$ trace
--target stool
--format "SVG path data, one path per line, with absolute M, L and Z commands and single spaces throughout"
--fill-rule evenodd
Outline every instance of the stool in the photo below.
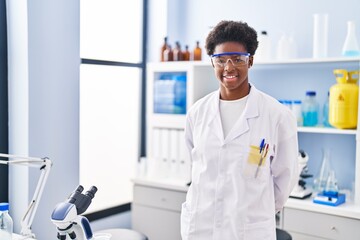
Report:
M 287 232 L 283 230 L 276 228 L 276 240 L 292 240 L 292 239 L 291 235 Z
M 137 232 L 133 230 L 127 229 L 119 229 L 116 228 L 112 229 L 107 229 L 95 232 L 94 234 L 107 233 L 111 234 L 111 236 L 110 240 L 148 240 L 148 238 L 144 235 L 141 233 Z M 96 240 L 96 238 L 94 239 Z

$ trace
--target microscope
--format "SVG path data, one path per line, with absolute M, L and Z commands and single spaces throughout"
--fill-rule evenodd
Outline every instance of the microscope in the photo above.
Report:
M 94 197 L 95 193 L 97 192 L 97 188 L 93 185 L 85 194 L 81 194 L 84 189 L 83 186 L 79 185 L 66 201 L 58 204 L 53 211 L 51 217 L 51 221 L 56 225 L 57 229 L 57 238 L 60 240 L 66 240 L 68 235 L 70 237 L 69 239 L 83 240 L 87 240 L 94 239 L 91 227 L 89 222 L 87 218 L 80 215 L 85 212 L 91 203 L 91 201 Z
M 299 166 L 300 176 L 298 183 L 291 192 L 290 197 L 300 199 L 304 199 L 309 197 L 313 194 L 312 193 L 311 189 L 306 188 L 306 184 L 305 179 L 307 178 L 314 177 L 312 176 L 314 175 L 306 173 L 308 172 L 307 163 L 309 159 L 308 155 L 302 150 L 299 150 L 298 161 Z

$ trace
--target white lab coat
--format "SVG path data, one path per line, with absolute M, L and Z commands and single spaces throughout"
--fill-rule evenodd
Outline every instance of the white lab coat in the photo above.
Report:
M 219 109 L 219 91 L 213 92 L 196 102 L 188 112 L 186 128 L 186 142 L 190 152 L 192 164 L 192 182 L 187 193 L 186 202 L 182 204 L 181 221 L 181 234 L 183 240 L 276 240 L 275 230 L 276 228 L 275 215 L 283 206 L 298 179 L 297 163 L 298 151 L 296 120 L 290 110 L 271 97 L 252 86 L 244 112 L 224 140 Z M 257 165 L 253 163 L 258 160 L 258 152 L 249 154 L 251 148 L 258 147 L 263 138 L 269 145 L 269 150 L 265 159 L 259 168 L 258 174 L 255 178 Z

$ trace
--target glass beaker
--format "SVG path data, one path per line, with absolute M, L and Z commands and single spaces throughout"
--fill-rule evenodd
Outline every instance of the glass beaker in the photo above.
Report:
M 338 194 L 339 188 L 338 190 L 337 180 L 335 176 L 335 171 L 333 170 L 331 170 L 328 177 L 326 186 L 325 191 L 328 195 L 332 195 L 336 196 Z
M 319 174 L 318 175 L 314 180 L 314 191 L 317 192 L 322 192 L 325 190 L 327 183 L 328 177 L 330 173 L 331 169 L 330 162 L 330 150 L 327 148 L 323 148 L 322 151 L 322 162 Z

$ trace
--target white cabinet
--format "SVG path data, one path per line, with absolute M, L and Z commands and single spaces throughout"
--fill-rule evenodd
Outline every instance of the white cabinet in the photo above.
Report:
M 185 77 L 186 85 L 186 94 L 182 100 L 186 102 L 186 110 L 196 101 L 210 92 L 218 89 L 218 82 L 215 77 L 211 65 L 201 62 L 169 62 L 165 63 L 150 63 L 147 67 L 147 156 L 149 175 L 158 177 L 160 176 L 181 179 L 185 182 L 190 182 L 190 164 L 186 153 L 184 140 L 185 112 L 172 114 L 168 113 L 163 109 L 157 112 L 158 108 L 155 103 L 158 97 L 153 92 L 162 90 L 157 89 L 157 83 L 168 82 L 170 87 L 175 86 L 171 82 L 171 78 L 175 76 Z M 168 92 L 168 98 L 162 96 L 162 101 L 172 101 L 172 92 Z M 172 90 L 177 92 L 177 89 Z
M 315 239 L 326 239 L 337 240 L 348 239 L 357 239 L 360 235 L 360 220 L 352 218 L 345 217 L 341 217 L 324 213 L 321 213 L 290 208 L 286 208 L 283 210 L 284 224 L 283 228 L 287 230 L 292 236 L 294 240 Z
M 181 240 L 180 229 L 180 222 L 181 204 L 185 201 L 186 195 L 187 187 L 180 184 L 174 183 L 172 184 L 168 182 L 164 183 L 160 183 L 153 180 L 146 180 L 134 179 L 134 198 L 132 206 L 132 228 L 137 231 L 141 232 L 147 236 L 151 240 Z

